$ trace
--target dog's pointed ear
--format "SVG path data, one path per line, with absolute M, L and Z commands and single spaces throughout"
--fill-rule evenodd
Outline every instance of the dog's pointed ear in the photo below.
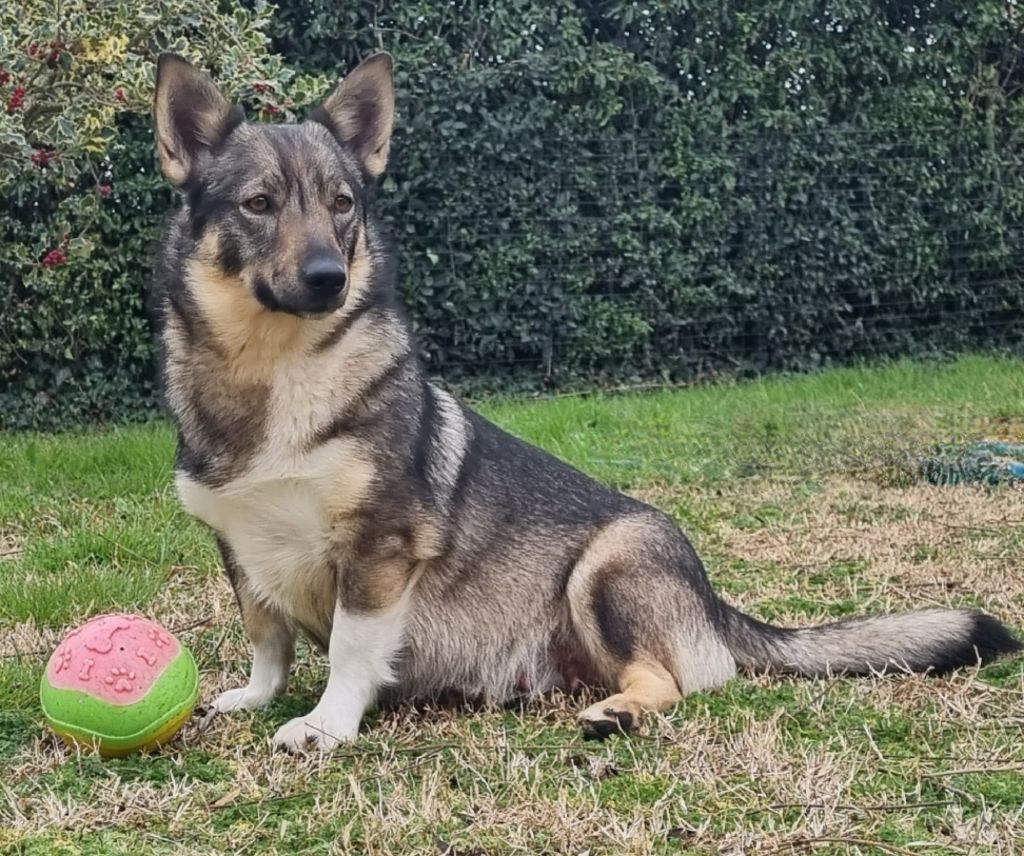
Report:
M 162 172 L 171 183 L 179 187 L 186 182 L 202 152 L 217 146 L 244 117 L 240 108 L 232 106 L 223 96 L 208 75 L 197 69 L 186 60 L 174 54 L 165 53 L 158 57 L 154 111 L 158 152 Z
M 379 176 L 386 168 L 394 117 L 394 92 L 392 76 L 393 61 L 388 53 L 379 53 L 366 59 L 343 80 L 325 101 L 310 114 L 310 119 L 326 126 L 340 143 L 355 155 L 365 173 L 373 178 Z

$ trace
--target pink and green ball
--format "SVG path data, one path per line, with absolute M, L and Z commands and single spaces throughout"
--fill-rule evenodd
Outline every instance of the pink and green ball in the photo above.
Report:
M 174 737 L 190 716 L 198 695 L 198 672 L 191 652 L 164 628 L 138 615 L 110 614 L 96 617 L 67 635 L 50 658 L 41 681 L 40 691 L 43 712 L 52 730 L 69 745 L 97 749 L 103 756 L 120 756 L 162 745 Z

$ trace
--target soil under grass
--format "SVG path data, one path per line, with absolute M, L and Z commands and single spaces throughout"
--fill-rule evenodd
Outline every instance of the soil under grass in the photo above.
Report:
M 696 694 L 644 724 L 636 737 L 584 743 L 572 722 L 584 699 L 559 696 L 504 710 L 405 708 L 372 715 L 356 743 L 326 757 L 291 758 L 270 752 L 269 737 L 283 721 L 312 707 L 324 678 L 324 661 L 302 646 L 290 693 L 263 712 L 216 718 L 205 731 L 192 722 L 175 743 L 154 755 L 111 760 L 75 755 L 43 730 L 36 689 L 46 657 L 66 627 L 104 610 L 138 610 L 175 629 L 197 655 L 204 699 L 243 680 L 249 662 L 246 643 L 209 534 L 182 513 L 170 485 L 172 431 L 159 424 L 75 435 L 0 437 L 0 852 L 27 854 L 253 853 L 594 854 L 689 853 L 1024 853 L 1024 660 L 1010 660 L 940 678 L 793 680 L 742 677 L 721 692 Z M 1024 431 L 1024 361 L 974 357 L 943 364 L 908 363 L 681 391 L 526 402 L 488 402 L 481 408 L 505 427 L 673 515 L 692 537 L 722 595 L 760 618 L 801 625 L 871 611 L 939 605 L 983 607 L 1024 631 L 1024 486 L 934 486 L 921 479 L 921 462 L 939 445 L 977 439 L 1020 439 Z

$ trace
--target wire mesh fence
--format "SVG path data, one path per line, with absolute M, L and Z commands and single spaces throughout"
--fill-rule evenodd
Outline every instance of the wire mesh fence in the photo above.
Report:
M 498 164 L 482 159 L 463 165 L 464 186 L 431 186 L 428 179 L 404 174 L 399 151 L 391 179 L 405 201 L 399 210 L 382 199 L 386 219 L 402 243 L 406 299 L 418 321 L 431 371 L 476 389 L 547 389 L 615 383 L 684 382 L 710 376 L 808 368 L 862 359 L 977 349 L 1019 349 L 1024 343 L 1024 158 L 1019 147 L 981 127 L 907 129 L 896 126 L 884 129 L 827 128 L 795 133 L 763 130 L 669 144 L 655 137 L 567 139 L 544 143 L 538 157 Z M 447 165 L 438 174 L 459 175 Z

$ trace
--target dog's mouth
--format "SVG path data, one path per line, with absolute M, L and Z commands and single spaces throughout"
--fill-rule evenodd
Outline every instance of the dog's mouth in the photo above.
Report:
M 336 312 L 344 305 L 348 292 L 347 284 L 339 291 L 330 294 L 312 293 L 298 286 L 276 291 L 265 279 L 256 280 L 254 292 L 257 299 L 267 310 L 288 314 L 308 320 L 320 320 Z
M 280 310 L 309 320 L 318 320 L 329 316 L 338 311 L 344 305 L 347 294 L 347 287 L 331 300 L 313 300 L 305 302 L 297 306 L 282 306 Z

